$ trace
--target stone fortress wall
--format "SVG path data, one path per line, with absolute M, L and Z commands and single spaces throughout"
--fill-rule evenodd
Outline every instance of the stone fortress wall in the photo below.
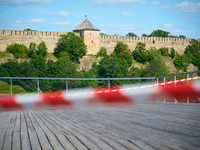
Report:
M 9 30 L 0 30 L 0 51 L 5 51 L 7 46 L 12 44 L 15 43 L 23 44 L 29 47 L 30 43 L 33 42 L 37 44 L 38 44 L 42 41 L 44 41 L 46 44 L 48 51 L 53 53 L 55 48 L 56 48 L 56 44 L 58 41 L 58 40 L 62 34 L 66 34 L 69 32 L 54 32 L 36 31 L 27 31 Z M 74 33 L 79 36 L 81 35 L 78 33 Z
M 185 50 L 186 46 L 187 46 L 191 43 L 188 43 L 193 39 L 189 38 L 175 38 L 163 37 L 165 38 L 159 37 L 136 37 L 122 36 L 104 35 L 100 35 L 101 37 L 101 41 L 100 45 L 101 47 L 105 47 L 107 49 L 108 53 L 110 53 L 115 50 L 114 49 L 117 44 L 118 41 L 122 41 L 123 43 L 127 44 L 130 50 L 133 52 L 138 42 L 142 42 L 146 44 L 146 48 L 147 50 L 151 48 L 149 47 L 155 47 L 158 49 L 162 47 L 166 47 L 169 48 L 174 47 L 174 48 L 178 53 L 183 54 Z M 200 39 L 197 40 L 200 42 Z
M 157 48 L 158 49 L 162 47 L 166 47 L 169 48 L 174 47 L 176 51 L 177 51 L 181 54 L 183 54 L 186 47 L 187 46 L 189 45 L 189 41 L 191 41 L 191 38 L 171 38 L 167 37 L 163 38 L 159 37 L 130 37 L 126 36 L 106 35 L 100 35 L 98 30 L 98 34 L 96 34 L 91 39 L 91 34 L 85 34 L 83 38 L 80 34 L 81 33 L 74 33 L 79 36 L 84 40 L 84 41 L 88 48 L 88 50 L 87 54 L 96 54 L 99 50 L 101 47 L 105 47 L 109 53 L 113 52 L 115 47 L 116 46 L 118 41 L 121 41 L 128 45 L 128 46 L 132 52 L 135 48 L 138 42 L 141 42 L 146 43 L 146 47 L 147 51 L 152 46 Z M 54 52 L 55 47 L 56 49 L 56 44 L 61 34 L 67 34 L 67 32 L 54 32 L 32 31 L 28 31 L 8 30 L 0 30 L 0 51 L 5 51 L 7 46 L 12 44 L 15 43 L 23 44 L 27 46 L 28 47 L 31 42 L 38 44 L 43 40 L 46 44 L 49 53 L 50 52 Z M 90 40 L 86 42 L 84 39 L 88 39 L 87 38 Z M 99 49 L 97 51 L 97 47 L 98 45 Z M 94 45 L 95 44 L 97 46 L 92 46 L 92 44 Z M 200 39 L 197 40 L 200 42 Z

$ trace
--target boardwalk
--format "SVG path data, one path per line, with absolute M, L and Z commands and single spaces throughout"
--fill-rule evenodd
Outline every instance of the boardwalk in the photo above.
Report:
M 35 150 L 40 149 L 49 150 L 53 149 L 58 150 L 64 149 L 73 150 L 87 150 L 85 149 L 97 150 L 101 149 L 108 150 L 116 149 L 120 150 L 131 149 L 136 150 L 143 149 L 147 150 L 156 149 L 189 149 L 191 150 L 200 149 L 200 104 L 163 104 L 143 104 L 133 107 L 96 107 L 84 108 L 84 107 L 72 109 L 42 110 L 13 111 L 7 112 L 0 112 L 0 149 L 7 150 L 13 149 L 14 150 L 21 150 L 19 149 L 27 150 L 31 149 Z

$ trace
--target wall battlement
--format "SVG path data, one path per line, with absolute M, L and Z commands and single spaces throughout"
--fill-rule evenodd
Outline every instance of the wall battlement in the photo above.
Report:
M 43 36 L 54 37 L 58 37 L 63 34 L 67 34 L 69 32 L 55 32 L 39 31 L 28 31 L 12 30 L 0 30 L 0 35 L 9 35 L 14 36 L 16 35 L 27 36 L 31 35 L 29 36 Z
M 100 35 L 99 31 L 85 31 L 84 37 L 80 36 L 81 32 L 75 32 L 75 34 L 82 38 L 85 43 L 87 46 L 88 50 L 87 54 L 97 54 L 97 53 L 101 47 L 105 47 L 106 48 L 108 53 L 109 53 L 113 52 L 115 47 L 116 47 L 118 41 L 121 41 L 128 45 L 131 51 L 134 51 L 136 46 L 138 42 L 142 42 L 146 44 L 146 50 L 150 49 L 150 47 L 154 47 L 158 49 L 162 47 L 165 47 L 169 48 L 174 47 L 174 48 L 178 53 L 183 54 L 185 50 L 186 46 L 190 45 L 191 38 L 175 38 L 163 37 L 165 38 L 159 37 L 131 37 L 127 36 L 107 35 Z M 5 51 L 8 45 L 15 43 L 23 44 L 29 47 L 30 43 L 33 42 L 37 44 L 39 44 L 43 40 L 46 44 L 48 52 L 54 52 L 55 48 L 56 48 L 56 44 L 62 34 L 66 34 L 69 32 L 59 32 L 37 31 L 30 31 L 10 30 L 0 30 L 0 51 Z M 196 39 L 199 41 L 200 43 L 200 39 Z
M 100 38 L 102 41 L 106 40 L 121 41 L 145 41 L 143 42 L 148 41 L 159 41 L 168 42 L 166 41 L 171 42 L 169 41 L 174 42 L 187 42 L 192 40 L 192 38 L 179 38 L 163 37 L 137 37 L 125 36 L 109 35 L 99 35 L 102 37 Z M 200 39 L 196 39 L 199 41 L 200 43 Z

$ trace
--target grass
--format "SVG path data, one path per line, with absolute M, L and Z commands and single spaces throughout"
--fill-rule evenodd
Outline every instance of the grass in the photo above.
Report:
M 0 58 L 4 58 L 10 56 L 10 53 L 9 53 L 5 51 L 4 52 L 0 52 Z
M 1 81 L 0 82 L 0 93 L 6 94 L 10 94 L 10 85 L 8 83 Z M 12 93 L 15 94 L 23 94 L 27 93 L 23 88 L 18 85 L 14 85 L 13 87 L 12 85 Z
M 53 62 L 57 61 L 57 58 L 52 54 L 54 53 L 47 53 L 47 57 L 48 61 L 49 59 L 55 61 Z

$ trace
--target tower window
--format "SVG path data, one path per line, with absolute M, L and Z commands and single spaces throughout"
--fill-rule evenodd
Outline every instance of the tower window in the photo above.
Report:
M 91 33 L 90 34 L 91 36 Z
M 90 42 L 93 43 L 93 40 Z

